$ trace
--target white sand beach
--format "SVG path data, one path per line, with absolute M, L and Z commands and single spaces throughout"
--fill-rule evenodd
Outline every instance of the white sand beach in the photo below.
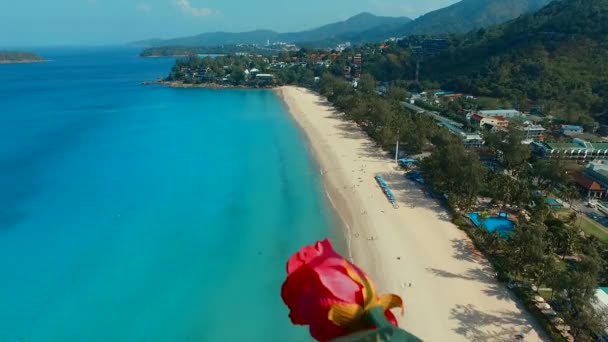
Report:
M 489 264 L 473 247 L 466 234 L 451 223 L 446 211 L 433 200 L 426 197 L 419 186 L 404 179 L 403 173 L 354 123 L 347 121 L 323 99 L 309 90 L 293 87 L 282 87 L 279 91 L 294 118 L 308 136 L 313 153 L 320 165 L 328 196 L 347 227 L 345 232 L 353 261 L 369 273 L 382 293 L 392 292 L 402 296 L 406 304 L 406 312 L 399 325 L 426 341 L 515 341 L 514 334 L 526 333 L 525 341 L 539 341 L 546 340 L 530 316 L 507 289 L 494 280 L 494 272 Z M 382 174 L 399 201 L 399 209 L 393 209 L 373 177 L 378 173 Z

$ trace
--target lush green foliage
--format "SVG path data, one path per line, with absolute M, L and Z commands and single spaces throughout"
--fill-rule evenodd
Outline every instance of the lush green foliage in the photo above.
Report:
M 529 222 L 520 216 L 518 226 L 509 239 L 504 240 L 495 233 L 491 234 L 482 229 L 473 230 L 469 232 L 476 244 L 488 256 L 500 273 L 499 277 L 526 284 L 552 288 L 553 298 L 549 301 L 572 329 L 571 333 L 577 341 L 590 341 L 594 331 L 602 331 L 606 326 L 606 315 L 593 309 L 594 295 L 598 285 L 598 277 L 603 277 L 605 273 L 605 263 L 599 255 L 606 256 L 606 245 L 597 242 L 592 238 L 582 237 L 574 224 L 576 220 L 565 222 L 550 213 L 543 222 L 538 219 L 544 215 L 532 215 L 536 218 Z M 534 293 L 529 290 L 519 289 L 518 293 L 529 303 L 530 309 L 536 314 L 529 297 Z M 546 323 L 546 330 L 551 333 L 556 332 Z M 546 322 L 544 315 L 536 315 L 541 321 Z
M 538 104 L 545 113 L 557 114 L 569 121 L 590 124 L 592 114 L 605 123 L 608 118 L 603 115 L 608 107 L 608 30 L 608 0 L 565 0 L 552 3 L 538 12 L 524 16 L 505 25 L 486 30 L 482 30 L 453 40 L 453 47 L 446 53 L 426 62 L 422 72 L 424 76 L 441 81 L 447 87 L 477 94 L 511 99 L 523 110 L 529 110 L 532 104 Z
M 376 92 L 376 81 L 370 74 L 363 74 L 356 89 L 342 79 L 326 72 L 321 80 L 320 87 L 320 92 L 340 110 L 356 123 L 379 145 L 388 149 L 392 148 L 398 139 L 408 151 L 413 153 L 420 152 L 426 144 L 430 142 L 433 137 L 439 135 L 438 128 L 430 118 L 412 115 L 403 109 L 400 102 L 403 90 L 395 86 L 389 87 L 386 97 L 379 96 Z
M 468 209 L 472 207 L 481 191 L 487 172 L 486 168 L 479 160 L 479 156 L 474 152 L 466 151 L 461 142 L 451 135 L 444 135 L 435 137 L 433 142 L 437 149 L 430 157 L 424 159 L 421 167 L 424 172 L 426 181 L 433 187 L 434 192 L 448 194 L 449 202 L 453 205 L 459 204 Z
M 547 4 L 551 0 L 464 0 L 452 5 L 426 14 L 406 25 L 404 33 L 422 35 L 456 33 L 465 33 L 472 30 L 491 26 L 503 23 L 516 18 L 523 14 L 531 11 L 535 11 Z

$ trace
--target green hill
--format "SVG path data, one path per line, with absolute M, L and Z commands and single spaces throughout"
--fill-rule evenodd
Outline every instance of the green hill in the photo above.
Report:
M 357 43 L 382 41 L 387 38 L 392 37 L 435 35 L 461 34 L 481 28 L 485 28 L 507 22 L 524 14 L 537 11 L 552 0 L 463 0 L 450 6 L 433 11 L 400 26 L 392 25 L 386 25 L 375 27 L 365 31 L 354 34 L 344 34 L 341 38 Z
M 41 62 L 45 59 L 36 54 L 28 52 L 10 51 L 0 51 L 0 64 L 15 63 L 39 62 Z
M 354 40 L 368 39 L 372 37 L 361 37 L 366 32 L 371 30 L 380 28 L 390 30 L 396 29 L 411 21 L 411 19 L 406 17 L 392 17 L 378 16 L 365 12 L 352 17 L 344 21 L 330 24 L 312 30 L 296 33 L 290 33 L 282 34 L 280 38 L 285 41 L 302 42 L 307 42 L 329 40 L 334 40 L 338 41 L 349 40 L 350 37 Z M 380 39 L 385 39 L 385 36 Z
M 523 14 L 536 11 L 547 4 L 552 0 L 464 0 L 450 6 L 431 12 L 420 17 L 403 27 L 403 33 L 410 35 L 421 35 L 455 33 L 465 33 L 477 29 L 501 24 L 511 20 L 517 18 Z
M 478 31 L 456 39 L 450 51 L 423 63 L 422 75 L 441 82 L 448 87 L 481 95 L 501 97 L 513 99 L 523 107 L 537 104 L 546 113 L 556 114 L 569 120 L 587 123 L 592 115 L 603 123 L 608 123 L 608 116 L 604 115 L 608 108 L 608 0 L 564 0 L 554 2 L 537 12 L 523 16 L 506 24 L 491 29 Z

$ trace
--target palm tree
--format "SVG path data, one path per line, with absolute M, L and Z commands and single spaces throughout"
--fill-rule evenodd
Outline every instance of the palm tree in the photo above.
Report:
M 563 197 L 564 196 L 568 203 L 570 208 L 572 208 L 572 204 L 574 200 L 579 198 L 581 197 L 580 193 L 578 189 L 574 184 L 570 183 L 566 187 L 562 192 Z

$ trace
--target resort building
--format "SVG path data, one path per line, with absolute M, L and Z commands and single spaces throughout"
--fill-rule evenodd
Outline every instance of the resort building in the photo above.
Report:
M 584 130 L 582 126 L 570 125 L 561 125 L 560 130 L 560 132 L 564 135 L 566 135 L 574 133 L 583 133 Z
M 478 114 L 485 117 L 494 117 L 499 116 L 504 118 L 508 120 L 508 119 L 519 118 L 524 116 L 525 115 L 521 112 L 517 110 L 511 109 L 507 109 L 509 110 L 484 110 L 478 111 L 477 115 Z
M 362 63 L 362 59 L 361 54 L 356 54 L 353 60 L 353 77 L 356 78 L 360 78 L 361 74 Z
M 344 76 L 346 79 L 350 79 L 351 77 L 351 67 L 349 66 L 345 66 L 343 70 Z
M 532 150 L 535 155 L 541 158 L 570 160 L 581 161 L 587 161 L 608 159 L 608 143 L 602 142 L 594 142 L 592 143 L 581 139 L 575 138 L 569 143 L 539 142 L 534 142 L 530 144 Z
M 273 79 L 274 77 L 275 76 L 271 74 L 267 74 L 259 73 L 255 75 L 256 79 Z
M 539 125 L 533 124 L 534 120 L 528 115 L 516 110 L 511 109 L 507 110 L 483 110 L 466 114 L 466 118 L 476 125 L 487 130 L 504 130 L 513 124 L 519 127 L 519 129 L 524 131 L 526 135 L 526 140 L 544 140 L 546 129 Z
M 532 124 L 524 126 L 518 128 L 518 129 L 523 131 L 525 135 L 527 140 L 543 141 L 545 137 L 546 129 L 540 125 L 535 125 Z
M 481 149 L 484 145 L 483 137 L 478 134 L 467 133 L 463 129 L 463 124 L 454 121 L 442 116 L 435 112 L 426 111 L 422 108 L 406 102 L 400 103 L 407 109 L 419 115 L 426 115 L 432 118 L 436 122 L 438 126 L 445 127 L 451 133 L 459 137 L 462 141 L 465 148 L 470 149 Z
M 479 121 L 480 127 L 484 127 L 487 125 L 492 127 L 496 127 L 507 128 L 509 125 L 509 123 L 504 117 L 500 116 L 496 116 L 494 117 L 484 117 Z
M 604 161 L 596 161 L 589 163 L 583 172 L 575 176 L 575 182 L 583 192 L 583 195 L 587 198 L 603 198 L 608 197 L 608 164 Z
M 478 134 L 462 134 L 461 136 L 462 138 L 464 147 L 468 149 L 478 149 L 482 147 L 483 147 L 484 143 L 483 138 Z
M 593 198 L 602 198 L 606 197 L 606 188 L 599 183 L 595 181 L 582 173 L 578 174 L 574 177 L 575 182 L 580 189 L 584 198 L 590 199 Z

